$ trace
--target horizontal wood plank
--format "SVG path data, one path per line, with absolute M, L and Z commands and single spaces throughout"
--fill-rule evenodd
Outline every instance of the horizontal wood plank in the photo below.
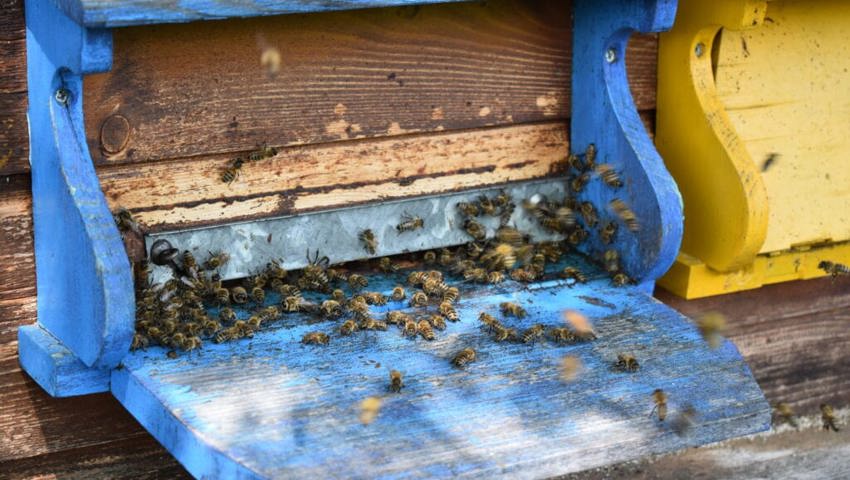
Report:
M 29 147 L 27 113 L 27 93 L 0 93 L 0 175 L 8 175 L 29 172 Z
M 26 43 L 25 38 L 19 38 L 7 40 L 0 38 L 0 94 L 5 93 L 17 93 L 26 92 L 27 88 L 26 59 Z
M 136 162 L 247 150 L 263 143 L 278 146 L 308 144 L 422 132 L 461 129 L 568 118 L 570 110 L 571 38 L 570 4 L 558 1 L 499 0 L 491 2 L 423 6 L 417 9 L 389 9 L 125 29 L 115 33 L 115 60 L 112 72 L 86 78 L 86 130 L 91 150 L 97 164 Z M 639 109 L 654 108 L 656 36 L 639 36 L 632 42 L 629 63 Z M 280 71 L 271 77 L 260 62 L 263 52 L 276 50 L 281 54 Z
M 31 204 L 31 195 L 29 191 L 29 176 L 19 175 L 0 182 L 0 345 L 12 341 L 16 338 L 18 325 L 35 322 L 35 299 L 36 293 L 32 229 Z
M 24 0 L 0 0 L 0 40 L 9 40 L 22 39 L 26 37 L 25 30 L 24 5 Z
M 220 180 L 221 172 L 231 162 L 228 156 L 101 168 L 99 173 L 102 186 L 112 209 L 121 206 L 131 209 L 150 231 L 154 231 L 281 215 L 392 198 L 429 194 L 543 177 L 549 174 L 553 163 L 566 157 L 568 148 L 567 127 L 564 122 L 550 122 L 541 124 L 494 128 L 442 134 L 416 135 L 358 142 L 348 142 L 283 149 L 276 157 L 247 164 L 238 179 L 228 186 Z

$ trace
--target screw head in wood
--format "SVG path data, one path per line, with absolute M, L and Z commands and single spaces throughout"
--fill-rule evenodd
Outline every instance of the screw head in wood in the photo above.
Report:
M 606 50 L 605 55 L 605 59 L 607 63 L 614 63 L 617 59 L 617 54 L 615 49 L 614 48 L 610 48 Z
M 54 97 L 57 102 L 62 106 L 66 106 L 70 103 L 71 95 L 70 91 L 63 87 L 59 87 L 55 92 Z

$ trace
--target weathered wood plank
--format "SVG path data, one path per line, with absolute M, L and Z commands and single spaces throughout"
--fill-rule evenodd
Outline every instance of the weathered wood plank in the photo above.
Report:
M 33 249 L 31 206 L 31 197 L 29 191 L 29 177 L 24 174 L 12 177 L 7 177 L 5 181 L 0 180 L 0 345 L 15 340 L 17 333 L 17 327 L 22 324 L 31 323 L 35 320 L 35 298 L 36 292 Z
M 229 186 L 220 180 L 221 172 L 231 161 L 226 157 L 126 165 L 100 169 L 100 180 L 111 207 L 123 206 L 134 211 L 141 222 L 153 231 L 167 227 L 182 227 L 280 215 L 378 200 L 450 191 L 547 176 L 554 162 L 565 158 L 568 150 L 567 127 L 563 121 L 547 123 L 439 134 L 406 136 L 359 142 L 347 142 L 283 149 L 276 157 L 245 165 L 239 178 Z
M 5 93 L 17 93 L 26 92 L 27 88 L 26 59 L 26 43 L 25 38 L 19 38 L 7 40 L 0 38 L 0 94 Z
M 388 9 L 120 30 L 115 35 L 115 64 L 112 72 L 86 78 L 86 132 L 97 164 L 145 161 L 247 150 L 265 142 L 274 145 L 306 144 L 416 132 L 428 132 L 568 118 L 570 105 L 571 9 L 568 2 L 501 0 L 486 3 L 435 5 L 412 9 Z M 639 109 L 653 108 L 656 38 L 644 35 L 633 40 L 629 71 L 640 92 L 636 97 Z M 281 71 L 271 79 L 259 61 L 263 50 L 276 47 L 282 54 Z M 111 146 L 101 148 L 101 127 Z
M 0 40 L 13 40 L 25 38 L 25 24 L 23 6 L 25 0 L 0 0 Z
M 29 146 L 27 116 L 27 93 L 0 93 L 0 175 L 6 175 L 29 172 Z

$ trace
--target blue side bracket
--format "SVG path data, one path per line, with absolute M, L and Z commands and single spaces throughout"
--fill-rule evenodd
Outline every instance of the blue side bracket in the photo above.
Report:
M 112 39 L 110 30 L 83 28 L 68 17 L 50 0 L 27 0 L 26 5 L 30 140 L 35 248 L 38 297 L 38 323 L 19 330 L 21 364 L 26 371 L 54 396 L 66 396 L 109 390 L 108 373 L 128 352 L 133 333 L 134 301 L 131 268 L 118 231 L 101 190 L 85 139 L 82 103 L 82 75 L 110 70 L 112 54 Z
M 574 4 L 574 39 L 573 56 L 571 148 L 575 153 L 583 153 L 589 144 L 595 144 L 597 151 L 597 163 L 607 163 L 616 169 L 625 181 L 625 186 L 615 190 L 600 182 L 590 182 L 579 197 L 601 207 L 608 206 L 615 197 L 622 200 L 634 211 L 640 226 L 640 231 L 630 232 L 620 223 L 615 241 L 625 272 L 638 281 L 642 291 L 651 292 L 655 281 L 672 265 L 680 246 L 683 227 L 683 211 L 681 197 L 674 181 L 666 169 L 639 116 L 629 88 L 626 72 L 626 47 L 632 32 L 659 32 L 672 28 L 677 6 L 676 0 L 576 0 Z M 590 229 L 593 239 L 585 244 L 597 246 L 590 254 L 601 258 L 605 247 L 596 229 Z M 616 219 L 614 212 L 608 209 L 598 212 L 601 224 Z

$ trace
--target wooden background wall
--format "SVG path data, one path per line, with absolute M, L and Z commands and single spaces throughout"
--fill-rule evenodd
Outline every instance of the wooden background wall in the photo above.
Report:
M 545 175 L 545 166 L 567 146 L 571 36 L 569 4 L 559 1 L 541 2 L 500 0 L 484 4 L 450 5 L 290 17 L 280 20 L 260 19 L 181 26 L 135 28 L 115 33 L 115 69 L 86 80 L 86 126 L 90 145 L 109 203 L 137 209 L 151 229 L 255 216 L 371 199 L 402 187 L 406 194 L 468 184 L 461 167 L 469 162 L 492 163 L 486 182 Z M 25 41 L 22 0 L 0 0 L 0 477 L 144 478 L 184 476 L 182 468 L 107 394 L 59 400 L 49 398 L 18 368 L 16 327 L 36 321 L 26 118 Z M 687 303 L 660 292 L 662 298 L 690 315 L 713 308 L 730 314 L 732 333 L 771 401 L 787 401 L 809 410 L 824 400 L 843 404 L 850 390 L 847 356 L 841 356 L 850 339 L 847 328 L 850 288 L 827 279 L 768 287 L 762 290 Z M 634 96 L 650 131 L 653 126 L 657 39 L 651 36 L 633 39 L 627 59 Z M 215 177 L 234 152 L 251 150 L 262 143 L 290 146 L 282 154 L 251 171 L 232 189 L 222 189 Z M 279 76 L 270 79 L 259 66 L 259 50 L 279 45 L 284 61 Z M 377 180 L 365 187 L 350 166 L 365 162 Z M 512 169 L 516 156 L 531 160 Z M 193 198 L 181 194 L 189 187 L 198 189 Z M 442 161 L 426 165 L 423 159 L 436 156 Z M 263 194 L 247 197 L 243 189 Z

